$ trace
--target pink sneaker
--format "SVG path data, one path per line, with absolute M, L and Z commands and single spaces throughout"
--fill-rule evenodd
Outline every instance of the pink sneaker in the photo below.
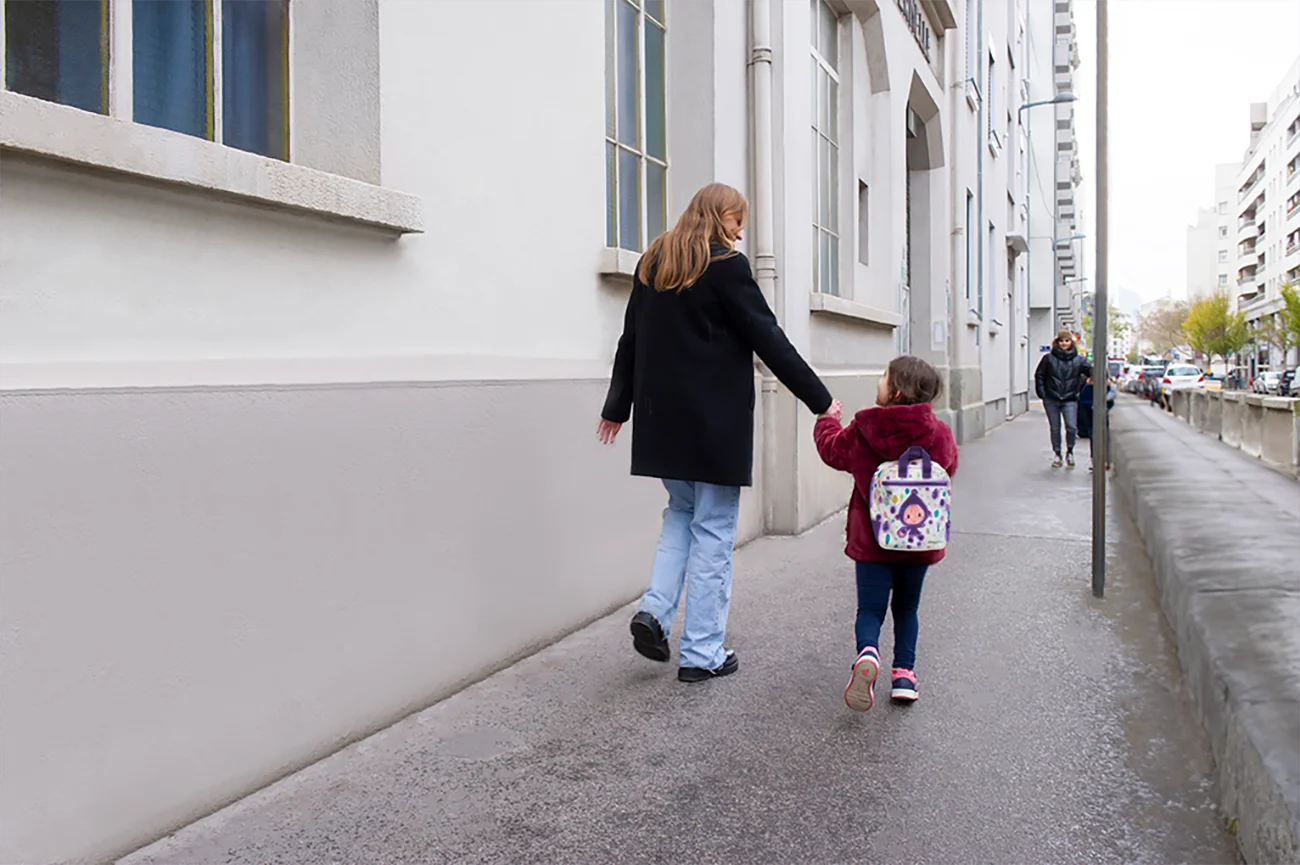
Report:
M 877 648 L 868 646 L 860 653 L 853 666 L 851 676 L 844 693 L 845 704 L 852 710 L 862 712 L 868 711 L 874 703 L 873 691 L 875 682 L 880 670 L 880 663 Z
M 891 700 L 911 702 L 918 700 L 919 695 L 917 681 L 914 671 L 903 668 L 894 668 L 891 675 L 892 679 Z

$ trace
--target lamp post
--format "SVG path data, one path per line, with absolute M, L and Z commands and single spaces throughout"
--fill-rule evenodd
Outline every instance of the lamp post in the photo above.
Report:
M 1017 123 L 1024 126 L 1026 133 L 1028 160 L 1025 173 L 1026 181 L 1026 236 L 1028 240 L 1028 248 L 1026 252 L 1026 294 L 1032 299 L 1032 226 L 1031 215 L 1033 175 L 1032 125 L 1024 120 L 1024 114 L 1029 109 L 1042 106 L 1076 102 L 1076 96 L 1071 92 L 1065 91 L 1048 100 L 1038 100 L 1027 102 L 1019 106 L 1017 113 Z M 1055 269 L 1054 268 L 1052 294 L 1050 309 L 1052 328 L 1056 327 Z M 1052 163 L 1053 189 L 1055 189 L 1055 162 Z
M 1109 243 L 1109 197 L 1108 109 L 1109 85 L 1108 23 L 1109 0 L 1099 0 L 1096 4 L 1097 96 L 1095 142 L 1097 165 L 1095 185 L 1097 247 L 1095 269 L 1095 304 L 1103 309 L 1095 322 L 1095 342 L 1105 345 L 1108 341 Z M 1102 471 L 1093 473 L 1091 558 L 1092 562 L 1092 589 L 1094 597 L 1103 598 L 1105 593 L 1106 571 L 1105 547 L 1106 529 L 1106 488 L 1109 441 L 1107 393 L 1108 363 L 1104 359 L 1100 365 L 1094 365 L 1094 409 L 1092 439 L 1093 447 L 1102 459 Z

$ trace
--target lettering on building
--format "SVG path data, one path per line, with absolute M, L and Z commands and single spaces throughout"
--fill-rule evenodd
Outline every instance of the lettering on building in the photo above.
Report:
M 926 19 L 919 0 L 896 0 L 898 7 L 902 13 L 916 42 L 927 60 L 931 62 L 931 29 Z

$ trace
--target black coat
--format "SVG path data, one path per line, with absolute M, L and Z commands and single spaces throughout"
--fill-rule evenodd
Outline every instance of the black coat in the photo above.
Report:
M 1049 399 L 1061 402 L 1077 401 L 1085 378 L 1092 375 L 1092 366 L 1073 346 L 1066 352 L 1054 345 L 1051 352 L 1043 357 L 1038 366 L 1035 375 L 1035 390 L 1039 399 Z
M 633 410 L 632 475 L 737 486 L 751 485 L 753 457 L 754 377 L 753 354 L 757 354 L 783 384 L 816 413 L 823 413 L 833 402 L 830 393 L 785 336 L 754 279 L 746 257 L 717 247 L 706 271 L 694 285 L 682 291 L 659 292 L 636 279 L 627 308 L 602 418 L 615 423 L 627 422 Z

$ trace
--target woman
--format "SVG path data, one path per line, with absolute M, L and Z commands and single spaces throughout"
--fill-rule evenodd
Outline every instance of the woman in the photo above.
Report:
M 1042 357 L 1035 374 L 1035 393 L 1043 403 L 1049 426 L 1051 443 L 1054 454 L 1053 467 L 1058 468 L 1062 466 L 1061 436 L 1060 425 L 1064 419 L 1066 449 L 1065 460 L 1072 469 L 1075 464 L 1073 452 L 1077 434 L 1078 398 L 1084 379 L 1092 375 L 1091 364 L 1077 350 L 1073 334 L 1068 329 L 1060 329 L 1051 351 Z
M 694 683 L 733 673 L 738 667 L 737 655 L 723 646 L 731 592 L 732 562 L 741 487 L 751 485 L 753 454 L 754 377 L 753 357 L 755 353 L 794 394 L 820 416 L 833 406 L 830 393 L 785 337 L 755 281 L 747 259 L 734 249 L 746 224 L 747 202 L 737 190 L 715 182 L 698 191 L 675 226 L 648 246 L 638 266 L 598 430 L 600 440 L 609 445 L 635 410 L 631 474 L 661 479 L 670 494 L 649 584 L 631 624 L 634 648 L 645 657 L 665 663 L 671 656 L 667 637 L 689 572 L 678 679 Z

